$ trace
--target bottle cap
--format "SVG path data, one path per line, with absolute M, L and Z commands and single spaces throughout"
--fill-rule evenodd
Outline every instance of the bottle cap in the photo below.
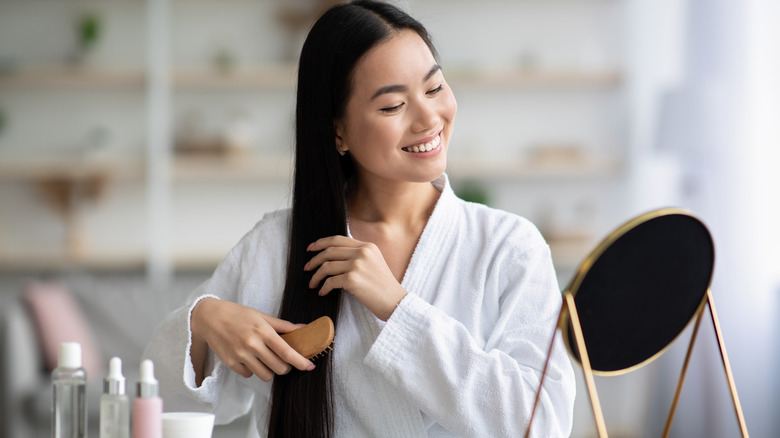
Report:
M 114 395 L 124 395 L 126 391 L 126 380 L 122 373 L 122 360 L 118 357 L 113 357 L 109 362 L 109 373 L 104 382 L 104 393 Z
M 155 397 L 159 395 L 159 384 L 154 375 L 154 366 L 152 360 L 146 359 L 140 363 L 140 379 L 137 386 L 138 397 Z
M 62 342 L 59 347 L 58 366 L 64 368 L 76 369 L 82 367 L 81 346 L 78 342 Z

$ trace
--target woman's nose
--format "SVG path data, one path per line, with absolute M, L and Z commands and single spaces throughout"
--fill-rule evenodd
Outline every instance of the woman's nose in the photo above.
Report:
M 436 127 L 437 122 L 439 118 L 438 112 L 435 103 L 428 101 L 422 101 L 417 104 L 413 115 L 412 128 L 413 132 L 424 132 Z

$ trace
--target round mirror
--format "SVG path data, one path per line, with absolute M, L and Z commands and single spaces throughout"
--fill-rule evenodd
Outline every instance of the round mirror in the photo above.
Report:
M 649 212 L 630 221 L 611 233 L 583 262 L 567 289 L 574 298 L 591 367 L 596 374 L 621 374 L 642 366 L 661 354 L 680 334 L 705 302 L 714 266 L 714 247 L 710 233 L 704 224 L 685 210 L 677 209 L 663 209 Z M 563 337 L 569 351 L 576 360 L 580 359 L 570 318 L 566 318 L 563 324 Z

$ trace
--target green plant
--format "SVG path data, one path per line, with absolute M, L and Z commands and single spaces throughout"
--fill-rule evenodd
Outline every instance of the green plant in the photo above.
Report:
M 478 203 L 488 205 L 490 201 L 490 197 L 488 189 L 484 185 L 474 181 L 466 181 L 458 185 L 458 187 L 455 191 L 458 196 L 465 201 Z
M 100 16 L 93 12 L 85 12 L 79 16 L 76 27 L 79 46 L 82 50 L 89 50 L 95 46 L 101 35 L 102 28 L 102 24 Z

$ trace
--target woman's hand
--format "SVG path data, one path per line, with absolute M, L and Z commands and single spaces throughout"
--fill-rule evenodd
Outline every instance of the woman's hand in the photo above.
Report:
M 390 317 L 398 304 L 407 293 L 395 278 L 378 247 L 372 243 L 360 241 L 343 236 L 333 236 L 320 239 L 309 245 L 307 250 L 312 252 L 321 251 L 304 266 L 305 271 L 315 271 L 308 287 L 314 289 L 320 285 L 319 295 L 324 296 L 334 289 L 341 288 L 354 296 L 377 317 L 385 321 Z
M 265 314 L 256 310 L 233 302 L 210 298 L 201 299 L 192 311 L 191 324 L 193 343 L 191 356 L 196 373 L 196 380 L 198 385 L 202 383 L 206 345 L 213 350 L 223 363 L 236 373 L 246 378 L 254 374 L 264 381 L 270 381 L 275 374 L 286 374 L 294 367 L 303 371 L 314 370 L 314 364 L 302 356 L 286 343 L 278 334 L 293 331 L 301 326 Z

